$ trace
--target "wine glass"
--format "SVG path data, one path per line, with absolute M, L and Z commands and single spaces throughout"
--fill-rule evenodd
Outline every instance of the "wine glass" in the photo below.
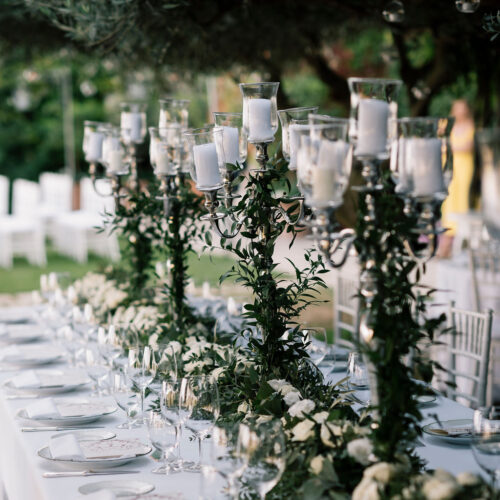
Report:
M 134 389 L 131 379 L 124 373 L 118 372 L 112 372 L 111 388 L 111 392 L 117 404 L 126 413 L 127 419 L 126 421 L 116 427 L 122 429 L 132 429 L 142 426 L 134 418 L 139 412 L 138 394 L 132 390 Z
M 126 369 L 127 374 L 140 390 L 141 412 L 142 417 L 144 417 L 144 403 L 146 395 L 146 390 L 156 376 L 157 364 L 151 346 L 136 345 L 129 348 L 128 357 L 128 363 Z
M 103 365 L 103 361 L 96 347 L 93 345 L 87 347 L 85 351 L 85 362 L 87 374 L 95 383 L 94 390 L 92 395 L 97 396 L 103 395 L 102 387 L 109 372 L 109 369 Z
M 148 429 L 149 437 L 152 444 L 156 449 L 162 453 L 163 465 L 152 470 L 152 473 L 169 475 L 180 471 L 172 467 L 169 461 L 169 456 L 175 448 L 177 443 L 177 434 L 175 426 L 160 412 L 154 411 L 150 411 L 144 420 Z
M 490 476 L 492 490 L 496 491 L 497 482 L 500 477 L 500 407 L 496 406 L 490 407 L 482 407 L 474 412 L 472 433 L 473 435 L 471 444 L 475 459 L 479 466 Z
M 256 491 L 261 499 L 265 499 L 267 493 L 273 489 L 279 481 L 285 469 L 286 462 L 285 451 L 285 437 L 280 420 L 271 420 L 271 421 L 247 425 L 242 423 L 238 438 L 237 452 L 242 458 L 245 464 L 244 480 Z
M 227 481 L 227 490 L 232 499 L 239 499 L 239 494 L 238 479 L 241 478 L 246 466 L 245 462 L 238 449 L 238 442 L 241 425 L 238 421 L 238 423 L 229 423 L 221 425 L 217 425 L 213 428 L 208 456 L 206 462 L 209 465 L 203 469 L 204 476 L 211 477 L 210 472 L 214 471 Z M 210 474 L 205 474 L 207 469 Z
M 352 388 L 360 390 L 365 390 L 369 388 L 369 381 L 367 368 L 362 359 L 361 353 L 357 352 L 350 352 L 349 355 L 347 365 L 347 375 L 349 378 L 349 384 Z
M 123 348 L 120 342 L 120 338 L 116 334 L 115 328 L 112 324 L 109 328 L 107 335 L 102 335 L 98 334 L 98 348 L 99 352 L 102 357 L 106 362 L 110 369 L 113 369 L 113 364 L 116 359 L 120 356 L 123 351 Z
M 327 338 L 326 329 L 322 327 L 312 326 L 307 326 L 307 325 L 302 328 L 302 333 L 304 337 L 304 342 L 307 346 L 306 348 L 310 358 L 318 368 L 327 362 L 334 361 L 334 355 L 333 346 L 327 342 Z
M 193 434 L 198 439 L 199 459 L 199 463 L 192 469 L 199 471 L 201 467 L 202 441 L 209 433 L 213 427 L 219 416 L 220 409 L 218 391 L 216 382 L 210 376 L 193 376 L 182 379 L 179 397 L 179 406 L 180 416 L 185 425 Z

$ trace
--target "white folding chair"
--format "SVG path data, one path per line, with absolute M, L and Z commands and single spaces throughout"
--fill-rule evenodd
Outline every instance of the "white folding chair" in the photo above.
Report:
M 12 215 L 3 215 L 0 219 L 0 267 L 12 267 L 14 255 L 25 256 L 31 264 L 42 266 L 46 264 L 45 235 L 43 225 L 38 217 L 38 211 L 40 196 L 40 189 L 37 183 L 22 179 L 16 179 L 13 184 Z
M 333 302 L 334 312 L 334 343 L 351 350 L 354 349 L 354 342 L 358 339 L 359 321 L 359 301 L 356 296 L 359 288 L 359 279 L 360 271 L 357 256 L 354 255 L 349 257 L 345 264 L 340 268 L 334 270 L 334 298 Z
M 87 262 L 89 250 L 112 260 L 118 260 L 120 256 L 118 240 L 116 232 L 111 232 L 107 229 L 101 232 L 97 228 L 103 227 L 105 219 L 104 214 L 114 214 L 114 197 L 110 196 L 101 197 L 95 191 L 90 178 L 83 178 L 80 183 L 80 210 L 61 215 L 55 221 L 54 242 L 58 251 L 75 259 L 80 262 Z M 101 193 L 110 188 L 107 179 L 97 180 L 97 187 Z
M 54 173 L 50 172 L 46 172 L 39 176 L 39 181 L 41 189 L 41 204 L 39 208 L 39 215 L 43 220 L 47 233 L 52 237 L 54 232 L 53 222 L 59 215 L 70 212 L 72 208 L 73 181 L 71 176 L 67 174 Z
M 448 324 L 450 328 L 448 347 L 448 381 L 451 385 L 447 390 L 448 396 L 457 401 L 466 403 L 475 408 L 483 406 L 487 403 L 487 395 L 491 342 L 493 310 L 483 313 L 456 308 L 453 302 L 449 305 Z

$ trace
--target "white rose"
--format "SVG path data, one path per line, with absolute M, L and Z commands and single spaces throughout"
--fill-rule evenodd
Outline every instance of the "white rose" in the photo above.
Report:
M 460 489 L 459 485 L 456 481 L 452 482 L 447 480 L 445 482 L 435 478 L 433 478 L 425 482 L 423 486 L 422 490 L 427 500 L 447 500 L 453 498 Z
M 371 441 L 367 438 L 360 438 L 352 441 L 347 444 L 347 453 L 355 460 L 362 465 L 369 465 L 371 462 L 371 457 L 373 453 L 373 447 Z
M 272 379 L 274 380 L 270 380 L 267 382 L 274 391 L 279 391 L 281 387 L 285 386 L 283 385 L 288 385 L 288 383 L 286 380 L 282 379 Z
M 288 393 L 293 392 L 298 392 L 296 388 L 289 384 L 288 384 L 281 387 L 278 392 L 283 396 L 286 396 Z
M 331 440 L 332 434 L 338 437 L 342 435 L 342 427 L 338 425 L 331 422 L 324 422 L 321 426 L 320 437 L 324 445 L 332 448 L 336 446 L 334 442 Z
M 315 425 L 315 423 L 309 420 L 303 420 L 295 426 L 292 430 L 292 441 L 305 441 L 314 435 L 313 429 Z
M 391 480 L 394 475 L 396 470 L 393 464 L 385 462 L 380 462 L 369 467 L 364 470 L 364 477 L 375 480 L 381 483 L 386 484 Z
M 462 486 L 474 486 L 478 484 L 480 482 L 480 478 L 476 475 L 472 473 L 468 472 L 463 472 L 459 474 L 458 474 L 456 478 L 457 482 Z
M 218 367 L 220 368 L 217 368 L 212 371 L 210 377 L 211 375 L 212 380 L 217 381 L 220 376 L 224 371 L 224 368 L 222 367 Z
M 171 341 L 168 343 L 167 350 L 169 355 L 171 355 L 171 353 L 177 354 L 181 352 L 182 350 L 182 346 L 180 342 L 176 341 Z
M 378 488 L 378 484 L 374 481 L 368 478 L 364 478 L 356 487 L 353 492 L 352 496 L 352 500 L 379 500 L 380 496 Z
M 192 372 L 201 366 L 201 363 L 197 361 L 191 361 L 193 362 L 186 363 L 184 366 L 184 370 L 187 374 L 188 373 Z
M 148 344 L 151 346 L 155 349 L 157 348 L 158 334 L 155 333 L 155 334 L 150 335 L 149 339 L 148 340 Z
M 313 415 L 313 419 L 318 423 L 321 424 L 325 422 L 329 415 L 330 414 L 326 411 L 321 411 L 323 412 L 319 412 Z
M 265 423 L 271 421 L 273 417 L 270 415 L 261 415 L 257 418 L 256 423 L 260 424 L 261 423 Z
M 237 411 L 238 413 L 242 413 L 246 414 L 249 410 L 249 406 L 247 402 L 244 401 L 238 406 Z
M 299 401 L 300 401 L 301 397 L 300 393 L 296 391 L 292 391 L 288 393 L 287 393 L 284 398 L 284 402 L 289 406 L 293 405 Z
M 313 474 L 318 475 L 320 474 L 323 468 L 323 464 L 325 459 L 322 455 L 318 455 L 311 460 L 309 469 Z
M 289 408 L 288 413 L 293 417 L 304 418 L 306 414 L 311 413 L 314 409 L 316 405 L 312 400 L 307 399 L 299 401 L 294 404 Z

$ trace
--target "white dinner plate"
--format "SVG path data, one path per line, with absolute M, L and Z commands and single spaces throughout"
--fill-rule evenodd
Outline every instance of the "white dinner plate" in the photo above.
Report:
M 50 437 L 53 439 L 57 439 L 67 435 L 72 434 L 76 437 L 79 442 L 86 441 L 92 441 L 107 440 L 112 439 L 116 437 L 116 433 L 106 430 L 91 429 L 89 430 L 76 430 L 64 432 L 58 432 Z
M 419 407 L 425 407 L 431 405 L 436 402 L 437 398 L 438 397 L 434 394 L 430 394 L 426 395 L 422 395 L 417 397 L 417 402 Z
M 16 413 L 16 417 L 27 421 L 50 426 L 69 426 L 85 424 L 95 421 L 104 416 L 109 415 L 117 411 L 116 405 L 101 401 L 92 401 L 87 399 L 77 400 L 54 400 L 55 404 L 62 415 L 51 417 L 36 417 L 32 418 L 28 417 L 25 407 L 20 409 Z
M 10 379 L 6 380 L 3 385 L 7 390 L 20 394 L 31 394 L 43 396 L 48 396 L 61 393 L 69 392 L 83 387 L 87 385 L 91 382 L 86 374 L 66 372 L 61 370 L 44 370 L 36 372 L 41 381 L 41 385 L 37 387 L 15 387 Z M 70 382 L 63 382 L 69 378 L 70 376 Z
M 45 337 L 44 331 L 39 327 L 35 325 L 8 325 L 4 330 L 0 329 L 0 343 L 9 345 L 12 344 L 23 344 L 33 342 Z
M 473 421 L 470 419 L 459 419 L 455 420 L 450 420 L 438 422 L 433 422 L 427 425 L 422 428 L 423 432 L 429 436 L 448 443 L 459 444 L 463 445 L 470 444 L 472 436 L 472 429 Z M 458 435 L 454 436 L 447 433 L 448 430 L 457 429 L 465 429 L 463 428 L 470 429 L 471 433 L 463 435 Z
M 146 494 L 154 490 L 155 486 L 149 483 L 140 481 L 126 480 L 110 480 L 84 484 L 77 490 L 84 495 L 89 495 L 104 490 L 108 490 L 114 493 L 118 497 L 127 497 Z
M 96 441 L 80 441 L 82 447 L 87 456 L 95 454 L 98 458 L 75 459 L 71 460 L 53 458 L 48 445 L 41 448 L 37 452 L 40 457 L 58 464 L 66 468 L 73 470 L 97 470 L 121 466 L 134 460 L 150 453 L 152 449 L 151 446 L 141 443 L 135 440 L 127 440 L 115 439 L 104 441 L 100 440 Z
M 0 357 L 0 364 L 4 367 L 33 368 L 46 365 L 62 361 L 66 353 L 59 348 L 56 348 L 50 345 L 42 344 L 38 344 L 36 345 L 24 345 L 17 347 L 19 352 L 18 355 L 5 357 Z

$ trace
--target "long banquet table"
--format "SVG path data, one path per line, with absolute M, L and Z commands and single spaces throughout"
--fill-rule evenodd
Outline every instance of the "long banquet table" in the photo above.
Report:
M 111 476 L 78 477 L 50 479 L 41 477 L 44 472 L 59 470 L 56 466 L 37 456 L 37 451 L 48 442 L 52 432 L 21 432 L 22 423 L 14 417 L 17 410 L 29 404 L 30 399 L 9 399 L 7 393 L 1 384 L 17 373 L 12 371 L 0 371 L 0 474 L 8 500 L 69 500 L 86 497 L 78 493 L 78 488 L 85 483 L 106 480 L 141 480 L 155 485 L 155 493 L 172 494 L 172 498 L 198 499 L 201 489 L 201 473 L 182 473 L 166 476 L 152 474 L 151 470 L 157 465 L 151 457 L 144 457 L 123 466 L 130 470 L 140 470 L 139 474 Z M 455 474 L 466 471 L 481 473 L 469 447 L 443 443 L 431 437 L 422 437 L 422 443 L 416 450 L 419 455 L 428 462 L 429 468 L 442 468 Z M 433 421 L 431 414 L 437 414 L 440 420 L 470 418 L 473 411 L 444 397 L 438 397 L 436 404 L 425 409 L 426 421 Z M 119 410 L 114 414 L 98 420 L 95 425 L 103 426 L 116 433 L 118 438 L 137 438 L 144 442 L 148 442 L 147 431 L 143 428 L 128 430 L 117 429 L 116 425 L 126 419 L 123 411 Z M 190 460 L 197 460 L 197 445 L 185 431 L 181 444 L 183 458 Z M 88 390 L 60 395 L 66 397 L 80 397 L 88 395 Z M 343 373 L 336 373 L 331 380 L 336 381 L 343 377 Z M 0 322 L 6 313 L 12 312 L 0 309 Z M 64 367 L 64 365 L 51 365 L 51 368 Z

